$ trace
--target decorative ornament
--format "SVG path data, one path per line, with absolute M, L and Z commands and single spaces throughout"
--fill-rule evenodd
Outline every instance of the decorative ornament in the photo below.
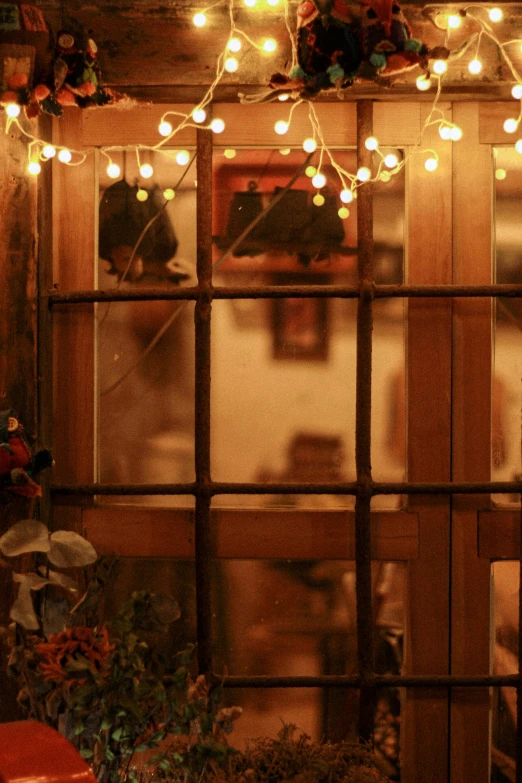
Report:
M 41 487 L 33 480 L 43 469 L 52 465 L 52 454 L 46 449 L 40 450 L 33 454 L 23 426 L 19 421 L 17 414 L 12 408 L 0 412 L 0 489 L 5 490 L 28 497 L 41 496 Z

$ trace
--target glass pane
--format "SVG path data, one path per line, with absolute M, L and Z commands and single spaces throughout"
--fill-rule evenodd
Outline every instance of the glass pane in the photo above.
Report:
M 494 367 L 492 398 L 492 480 L 519 480 L 521 475 L 521 423 L 520 412 L 522 365 L 522 298 L 499 297 L 495 303 Z M 522 283 L 522 240 L 520 236 L 520 217 L 522 209 L 522 157 L 512 148 L 497 148 L 495 152 L 496 177 L 495 183 L 495 279 L 497 283 Z M 519 495 L 507 495 L 497 496 L 499 502 L 511 504 L 520 502 Z M 505 179 L 499 179 L 499 170 L 506 173 Z
M 194 480 L 194 352 L 193 301 L 145 301 L 97 304 L 98 430 L 98 462 L 99 480 L 108 483 L 159 483 L 188 482 Z M 112 161 L 122 172 L 116 181 L 110 178 L 105 167 L 107 159 L 101 154 L 99 170 L 100 192 L 98 281 L 100 289 L 138 290 L 142 287 L 175 287 L 194 283 L 195 276 L 196 240 L 196 195 L 195 168 L 190 164 L 179 165 L 171 154 L 149 153 L 138 162 L 135 153 L 109 151 Z M 186 505 L 182 498 L 143 497 L 131 500 L 151 505 Z M 152 167 L 152 176 L 144 177 L 143 164 Z

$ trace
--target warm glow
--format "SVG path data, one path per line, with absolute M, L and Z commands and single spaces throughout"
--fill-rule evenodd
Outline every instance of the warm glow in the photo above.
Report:
M 425 162 L 425 169 L 430 172 L 431 172 L 435 171 L 438 167 L 438 160 L 434 157 L 429 157 Z
M 439 128 L 439 133 L 440 137 L 444 140 L 450 140 L 452 131 L 451 127 L 447 125 L 441 125 Z
M 315 206 L 323 206 L 325 202 L 325 198 L 322 194 L 318 193 L 314 195 L 313 199 L 312 199 Z
M 268 53 L 272 53 L 276 51 L 277 45 L 276 41 L 273 39 L 266 39 L 263 43 L 262 47 L 264 51 Z
M 173 128 L 170 122 L 166 121 L 162 121 L 159 125 L 158 130 L 160 135 L 165 137 L 169 136 L 172 132 Z
M 500 168 L 497 168 L 495 172 L 495 178 L 500 181 L 506 179 L 507 173 L 504 169 Z
M 184 150 L 179 152 L 178 152 L 175 157 L 176 163 L 181 166 L 183 166 L 187 165 L 190 159 L 190 155 L 189 155 L 188 151 Z
M 107 169 L 106 171 L 108 176 L 112 179 L 116 179 L 120 176 L 121 172 L 120 166 L 119 165 L 112 162 L 107 166 Z
M 276 122 L 274 128 L 275 132 L 279 135 L 283 135 L 287 133 L 289 128 L 289 124 L 286 122 L 282 120 Z
M 513 98 L 518 99 L 522 99 L 522 84 L 516 84 L 512 89 L 511 93 Z
M 233 73 L 237 71 L 239 65 L 238 60 L 234 57 L 230 57 L 226 59 L 225 64 L 224 66 L 226 71 L 230 73 Z
M 457 126 L 455 126 L 451 128 L 450 133 L 450 139 L 455 142 L 460 140 L 462 138 L 463 132 L 461 128 Z
M 366 167 L 362 167 L 358 169 L 357 174 L 357 179 L 362 182 L 364 182 L 368 181 L 371 177 L 371 170 Z
M 242 43 L 240 39 L 234 37 L 229 40 L 227 45 L 229 50 L 232 52 L 236 53 L 240 51 L 242 46 Z
M 168 201 L 172 200 L 175 196 L 175 192 L 172 188 L 168 188 L 163 191 L 163 197 Z
M 399 161 L 399 160 L 398 156 L 394 153 L 390 153 L 385 156 L 384 161 L 385 166 L 389 168 L 394 168 L 398 165 Z
M 305 152 L 309 153 L 313 153 L 317 148 L 317 143 L 315 139 L 312 138 L 308 138 L 304 140 L 303 144 L 303 148 Z
M 249 8 L 253 8 L 256 5 L 257 1 L 258 0 L 244 0 L 244 5 Z
M 372 151 L 376 150 L 378 148 L 379 144 L 378 140 L 374 137 L 368 137 L 365 141 L 365 146 L 367 150 Z
M 269 5 L 273 7 L 278 5 L 279 1 L 280 0 L 267 0 L 268 5 Z
M 505 132 L 510 134 L 516 132 L 519 124 L 517 120 L 513 118 L 508 118 L 504 123 L 503 127 Z
M 137 200 L 141 202 L 145 202 L 148 198 L 149 194 L 146 190 L 140 188 L 137 192 L 136 195 Z
M 194 109 L 192 113 L 192 117 L 196 123 L 200 124 L 204 122 L 206 118 L 206 111 L 203 109 Z
M 51 145 L 45 145 L 43 148 L 42 153 L 43 157 L 47 158 L 48 159 L 53 158 L 56 154 L 56 149 Z
M 289 148 L 281 148 L 280 150 L 279 148 L 279 153 L 284 156 L 289 155 L 291 151 L 291 149 Z
M 317 173 L 313 176 L 312 181 L 312 185 L 317 188 L 319 189 L 325 186 L 326 182 L 326 177 L 321 173 Z
M 349 210 L 345 207 L 341 207 L 340 209 L 339 207 L 338 213 L 339 217 L 344 220 L 344 219 L 348 218 L 349 214 L 350 214 Z
M 385 183 L 389 182 L 391 180 L 391 176 L 390 172 L 386 171 L 382 171 L 380 174 L 380 180 Z
M 454 14 L 452 14 L 448 16 L 447 24 L 449 29 L 456 29 L 460 27 L 461 23 L 461 19 L 460 15 Z
M 30 161 L 28 164 L 27 169 L 28 173 L 32 174 L 33 175 L 38 175 L 41 171 L 41 165 L 36 161 Z
M 440 60 L 435 60 L 433 64 L 433 69 L 434 73 L 440 76 L 441 75 L 447 72 L 448 66 L 446 60 L 442 60 L 438 59 Z
M 282 94 L 278 96 L 278 100 L 282 102 L 283 102 L 287 101 L 290 97 L 291 96 L 287 93 L 282 93 Z
M 18 117 L 20 115 L 21 109 L 19 105 L 14 103 L 8 103 L 5 109 L 7 116 L 13 119 Z
M 340 198 L 343 203 L 350 203 L 352 202 L 354 197 L 352 191 L 348 189 L 343 189 L 340 193 Z
M 199 12 L 201 13 L 196 13 L 193 17 L 193 22 L 196 27 L 202 27 L 206 25 L 207 19 L 205 15 L 206 14 Z
M 219 118 L 217 118 L 211 121 L 211 130 L 215 133 L 217 134 L 222 133 L 225 127 L 225 124 L 223 120 Z
M 430 78 L 423 75 L 419 76 L 416 80 L 416 84 L 417 88 L 421 91 L 427 91 L 431 86 L 431 80 Z
M 306 176 L 310 178 L 312 178 L 316 175 L 317 171 L 316 167 L 312 166 L 314 165 L 310 165 L 306 167 L 305 172 Z
M 63 149 L 59 151 L 58 155 L 58 159 L 63 163 L 68 163 L 72 160 L 72 156 L 71 152 L 67 149 Z
M 224 153 L 225 158 L 229 159 L 233 159 L 236 155 L 236 150 L 232 149 L 225 149 L 223 155 Z
M 522 139 L 519 139 L 515 144 L 515 150 L 520 154 L 522 154 Z
M 493 22 L 499 22 L 502 20 L 503 16 L 503 12 L 500 8 L 496 7 L 492 8 L 489 12 L 489 19 Z
M 142 164 L 139 169 L 140 173 L 141 176 L 146 179 L 152 177 L 153 173 L 154 173 L 153 168 L 150 164 Z
M 482 63 L 478 59 L 474 59 L 470 61 L 468 65 L 468 69 L 471 74 L 475 75 L 479 74 L 482 70 Z

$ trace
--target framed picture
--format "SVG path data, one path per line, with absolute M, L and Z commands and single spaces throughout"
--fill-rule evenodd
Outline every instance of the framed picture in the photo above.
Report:
M 280 360 L 300 359 L 305 360 L 326 360 L 328 356 L 328 300 L 324 298 L 296 298 L 272 299 L 273 358 Z

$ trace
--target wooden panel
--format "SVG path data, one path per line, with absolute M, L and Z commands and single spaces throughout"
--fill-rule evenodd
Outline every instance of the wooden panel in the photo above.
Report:
M 495 510 L 493 511 L 479 511 L 478 516 L 478 552 L 480 558 L 484 558 L 489 569 L 491 560 L 500 559 L 520 559 L 520 510 Z
M 453 418 L 453 481 L 490 481 L 491 447 L 490 426 L 491 412 L 491 299 L 455 299 L 454 306 L 453 384 L 452 388 Z M 454 283 L 459 284 L 486 284 L 491 282 L 491 222 L 492 178 L 491 149 L 479 143 L 479 108 L 477 104 L 454 105 L 454 120 L 463 130 L 463 143 L 453 144 L 454 168 L 453 202 L 454 206 Z M 490 563 L 479 559 L 477 544 L 477 509 L 490 501 L 483 496 L 456 496 L 453 501 L 452 532 L 452 599 L 451 664 L 453 674 L 488 674 L 490 645 Z M 456 780 L 470 779 L 480 783 L 489 782 L 489 690 L 478 689 L 453 689 L 451 696 L 451 775 Z
M 350 511 L 307 511 L 259 509 L 213 509 L 211 514 L 216 558 L 265 559 L 276 557 L 286 559 L 354 559 L 354 513 Z M 194 556 L 194 511 L 187 509 L 155 510 L 112 507 L 83 510 L 82 522 L 86 535 L 100 553 L 114 552 L 122 556 L 172 557 L 183 558 Z M 417 557 L 417 514 L 402 512 L 377 512 L 372 515 L 372 557 L 377 560 L 408 560 Z
M 503 128 L 504 121 L 509 118 L 518 118 L 519 107 L 517 102 L 512 100 L 500 103 L 495 102 L 489 103 L 481 103 L 478 107 L 479 128 L 478 141 L 482 144 L 503 144 L 514 145 L 515 141 L 520 137 L 520 133 L 510 134 L 505 132 Z
M 426 300 L 408 302 L 408 377 L 407 385 L 408 477 L 410 481 L 448 481 L 450 476 L 451 314 L 451 300 Z M 447 497 L 411 497 L 407 508 L 419 513 L 419 558 L 408 567 L 408 602 L 405 648 L 405 672 L 417 674 L 447 674 L 449 670 L 448 652 L 449 648 L 450 511 Z M 440 167 L 431 174 L 424 169 L 425 155 L 415 154 L 409 162 L 407 171 L 409 283 L 425 284 L 451 282 L 452 233 L 451 146 L 441 141 L 436 127 L 425 134 L 424 145 L 438 151 Z M 445 762 L 448 750 L 448 711 L 446 695 L 443 691 L 410 689 L 405 696 L 404 720 L 401 730 L 403 757 L 400 779 L 407 783 L 443 783 L 448 780 Z M 442 106 L 449 116 L 448 106 Z
M 138 145 L 155 145 L 163 139 L 158 132 L 158 126 L 162 117 L 167 111 L 189 114 L 194 105 L 156 105 L 145 102 L 133 108 L 104 107 L 93 111 L 82 112 L 81 142 L 82 146 Z M 196 141 L 196 130 L 193 126 L 182 130 L 166 146 L 180 147 L 185 146 L 194 146 Z M 183 118 L 171 114 L 167 118 L 174 128 Z

